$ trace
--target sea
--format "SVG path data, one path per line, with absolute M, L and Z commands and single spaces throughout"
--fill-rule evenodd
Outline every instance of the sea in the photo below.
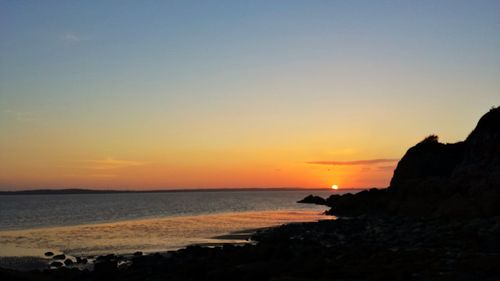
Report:
M 315 221 L 334 218 L 323 214 L 326 208 L 318 205 L 295 203 L 310 194 L 326 197 L 332 194 L 349 192 L 344 190 L 335 191 L 331 190 L 232 190 L 230 191 L 205 191 L 129 193 L 63 194 L 27 195 L 0 195 L 0 257 L 35 257 L 44 258 L 44 253 L 48 251 L 74 256 L 86 256 L 112 253 L 119 254 L 133 253 L 139 251 L 146 253 L 174 250 L 193 244 L 206 245 L 216 245 L 220 243 L 244 243 L 249 242 L 240 234 L 259 229 L 289 223 Z

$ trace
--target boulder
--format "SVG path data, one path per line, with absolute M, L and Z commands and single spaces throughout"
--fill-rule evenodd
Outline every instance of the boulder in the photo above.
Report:
M 325 205 L 326 203 L 325 199 L 319 196 L 315 196 L 311 194 L 301 200 L 297 201 L 297 203 L 303 203 L 312 204 Z
M 56 267 L 58 268 L 63 266 L 63 263 L 58 261 L 54 261 L 50 263 L 51 268 L 52 267 Z
M 99 256 L 95 259 L 98 261 L 103 261 L 116 260 L 117 258 L 117 256 L 113 254 L 107 254 L 109 255 Z
M 76 263 L 79 264 L 86 264 L 88 262 L 87 258 L 77 257 L 76 258 Z
M 60 255 L 55 255 L 54 254 L 53 259 L 58 260 L 62 260 L 66 259 L 66 256 L 63 254 L 58 254 Z

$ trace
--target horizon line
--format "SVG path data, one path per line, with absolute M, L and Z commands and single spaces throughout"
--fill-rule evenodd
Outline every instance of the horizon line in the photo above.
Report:
M 66 194 L 93 193 L 152 193 L 159 192 L 157 193 L 170 192 L 198 192 L 209 191 L 213 192 L 234 191 L 270 191 L 277 190 L 275 191 L 298 190 L 321 190 L 325 191 L 327 190 L 332 190 L 328 188 L 317 188 L 295 187 L 252 187 L 248 188 L 242 187 L 244 188 L 193 188 L 181 189 L 177 188 L 173 189 L 149 189 L 145 190 L 131 189 L 106 189 L 84 188 L 44 188 L 34 189 L 12 190 L 0 190 L 0 195 L 19 194 L 45 194 L 43 193 L 61 194 L 68 193 Z M 355 187 L 351 188 L 342 188 L 338 190 L 362 190 L 374 188 L 374 187 Z

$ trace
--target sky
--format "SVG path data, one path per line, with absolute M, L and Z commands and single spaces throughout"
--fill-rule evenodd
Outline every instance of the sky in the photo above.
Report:
M 500 102 L 500 1 L 173 1 L 13 1 L 0 1 L 0 190 L 47 188 L 143 189 L 280 187 L 327 188 L 335 184 L 343 188 L 384 187 L 388 185 L 395 166 L 408 148 L 430 134 L 438 134 L 442 142 L 455 142 L 465 138 L 482 114 Z

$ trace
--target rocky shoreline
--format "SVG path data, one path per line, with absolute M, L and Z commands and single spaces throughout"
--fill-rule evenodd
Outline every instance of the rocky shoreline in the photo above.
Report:
M 116 260 L 119 267 L 123 264 L 130 264 L 132 258 L 145 255 L 149 255 L 152 253 L 145 253 L 141 251 L 126 253 L 121 253 L 94 255 L 74 255 L 65 253 L 58 251 L 46 251 L 43 255 L 33 256 L 0 256 L 0 268 L 15 270 L 26 271 L 53 269 L 58 269 L 64 267 L 68 269 L 93 270 L 95 264 L 108 260 Z M 246 229 L 232 232 L 222 235 L 212 237 L 210 238 L 216 241 L 212 242 L 195 243 L 188 246 L 213 247 L 220 247 L 226 244 L 237 245 L 242 245 L 250 243 L 255 243 L 250 239 L 257 231 L 261 231 L 270 227 L 262 227 L 258 228 Z M 163 256 L 169 256 L 176 250 L 155 252 L 155 254 L 159 254 Z
M 93 270 L 68 268 L 26 272 L 0 269 L 1 280 L 500 280 L 500 217 L 464 219 L 389 217 L 379 216 L 363 216 L 354 218 L 345 218 L 308 223 L 295 223 L 259 231 L 251 237 L 257 244 L 227 245 L 212 247 L 192 246 L 176 251 L 160 254 L 123 256 L 109 255 L 97 258 Z
M 417 216 L 436 217 L 468 217 L 472 218 L 500 216 L 500 107 L 492 109 L 481 117 L 477 125 L 465 140 L 457 143 L 440 143 L 436 135 L 431 135 L 409 149 L 398 163 L 389 187 L 385 189 L 372 189 L 353 194 L 333 195 L 325 199 L 315 196 L 309 196 L 302 202 L 326 205 L 331 208 L 327 213 L 340 216 L 356 216 L 366 214 Z

